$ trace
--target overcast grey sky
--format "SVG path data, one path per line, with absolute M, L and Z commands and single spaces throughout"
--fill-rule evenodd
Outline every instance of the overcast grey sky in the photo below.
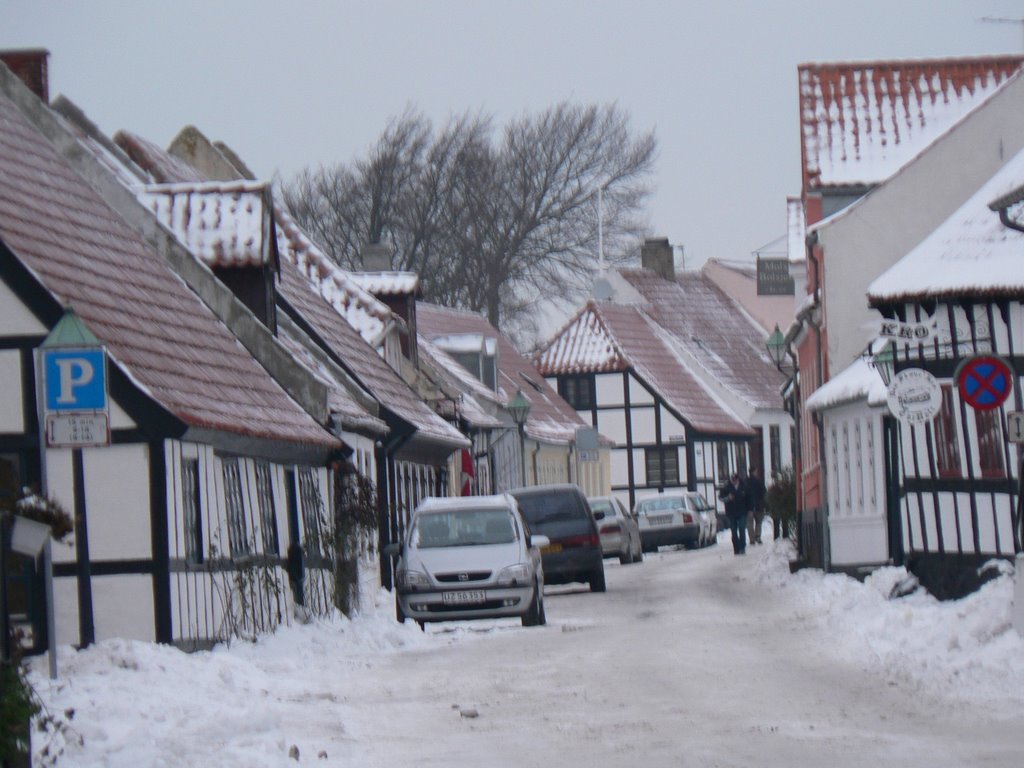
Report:
M 799 146 L 796 69 L 801 62 L 1018 53 L 1024 49 L 1022 24 L 982 22 L 982 16 L 1024 19 L 1022 0 L 763 0 L 652 1 L 648 0 L 531 0 L 527 2 L 444 0 L 350 2 L 238 0 L 0 0 L 0 48 L 46 47 L 50 52 L 50 96 L 62 93 L 78 104 L 107 134 L 125 128 L 165 146 L 186 123 L 231 146 L 260 177 L 290 176 L 304 167 L 350 160 L 365 153 L 390 118 L 415 104 L 439 125 L 451 114 L 479 110 L 503 119 L 543 109 L 563 99 L 601 103 L 616 102 L 630 114 L 636 131 L 654 129 L 660 144 L 649 212 L 651 233 L 685 246 L 688 266 L 712 257 L 738 258 L 784 233 L 786 196 L 799 193 Z

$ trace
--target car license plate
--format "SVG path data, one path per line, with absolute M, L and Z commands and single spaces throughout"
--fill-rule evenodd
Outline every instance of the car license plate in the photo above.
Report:
M 542 554 L 549 554 L 558 553 L 562 551 L 562 545 L 557 543 L 553 543 L 540 549 Z
M 477 604 L 485 601 L 485 592 L 482 590 L 472 590 L 468 591 L 443 592 L 443 603 L 449 605 L 458 605 Z
M 661 515 L 657 516 L 648 516 L 648 520 L 651 525 L 665 525 L 671 523 L 672 519 L 672 515 Z

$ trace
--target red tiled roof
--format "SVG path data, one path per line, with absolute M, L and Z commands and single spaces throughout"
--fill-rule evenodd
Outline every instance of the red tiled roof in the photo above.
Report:
M 638 306 L 590 301 L 571 323 L 555 338 L 541 356 L 545 361 L 542 369 L 548 375 L 594 372 L 607 372 L 632 368 L 636 375 L 658 392 L 681 419 L 698 431 L 707 434 L 749 435 L 752 430 L 723 404 L 695 377 L 684 359 L 665 338 L 665 332 Z M 606 346 L 615 350 L 603 363 L 585 351 Z M 562 337 L 575 337 L 563 345 Z M 554 349 L 560 350 L 548 358 L 548 352 Z
M 738 397 L 757 408 L 780 408 L 779 389 L 786 379 L 768 359 L 763 333 L 735 302 L 706 276 L 698 272 L 683 272 L 675 282 L 666 280 L 650 270 L 632 269 L 619 272 L 647 301 L 644 310 L 659 326 L 672 335 L 672 344 L 680 349 L 698 366 Z
M 463 435 L 434 412 L 364 340 L 354 328 L 323 298 L 285 254 L 281 254 L 279 293 L 302 317 L 341 360 L 359 384 L 369 392 L 388 410 L 415 427 L 424 436 L 452 445 L 461 445 L 467 442 Z
M 532 362 L 521 354 L 509 340 L 495 329 L 482 315 L 418 301 L 416 307 L 418 333 L 431 341 L 442 337 L 463 334 L 474 334 L 497 340 L 498 393 L 506 406 L 515 396 L 520 389 L 531 405 L 525 429 L 528 436 L 538 440 L 558 442 L 574 439 L 576 430 L 589 425 L 582 420 L 576 412 L 550 385 Z
M 187 163 L 171 155 L 158 146 L 147 140 L 129 132 L 122 130 L 114 135 L 113 140 L 140 168 L 150 174 L 155 182 L 161 184 L 193 182 L 207 181 L 197 170 Z
M 827 186 L 874 184 L 888 178 L 990 96 L 1022 67 L 1024 56 L 1009 56 L 853 63 L 803 64 L 798 68 L 799 78 L 802 162 L 804 191 Z
M 0 239 L 59 302 L 71 305 L 91 330 L 107 345 L 113 363 L 123 369 L 149 396 L 188 426 L 269 439 L 333 448 L 341 443 L 314 421 L 251 356 L 225 326 L 143 240 L 98 197 L 24 117 L 12 101 L 0 93 Z

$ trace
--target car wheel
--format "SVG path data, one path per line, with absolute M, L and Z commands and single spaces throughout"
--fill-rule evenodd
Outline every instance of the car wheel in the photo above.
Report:
M 589 581 L 590 589 L 593 592 L 606 592 L 606 584 L 603 566 L 591 574 Z
M 540 589 L 539 585 L 535 585 L 534 595 L 527 612 L 522 615 L 521 619 L 523 627 L 532 626 L 545 625 L 546 619 L 544 611 L 542 590 Z
M 619 558 L 620 564 L 624 565 L 631 564 L 633 560 L 632 548 L 628 548 L 625 552 L 620 553 Z
M 638 540 L 636 552 L 634 558 L 634 563 L 642 563 L 644 559 L 644 551 Z

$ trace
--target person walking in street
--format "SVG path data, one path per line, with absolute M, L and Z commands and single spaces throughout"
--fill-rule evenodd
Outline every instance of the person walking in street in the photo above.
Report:
M 746 480 L 746 488 L 749 512 L 748 520 L 749 532 L 749 540 L 752 545 L 762 545 L 762 525 L 765 514 L 764 503 L 766 492 L 766 487 L 761 475 L 760 469 L 755 467 Z
M 724 501 L 726 515 L 729 522 L 733 547 L 735 555 L 745 554 L 746 540 L 746 525 L 748 504 L 746 490 L 737 473 L 733 473 L 729 483 L 724 486 L 719 494 L 719 498 Z

